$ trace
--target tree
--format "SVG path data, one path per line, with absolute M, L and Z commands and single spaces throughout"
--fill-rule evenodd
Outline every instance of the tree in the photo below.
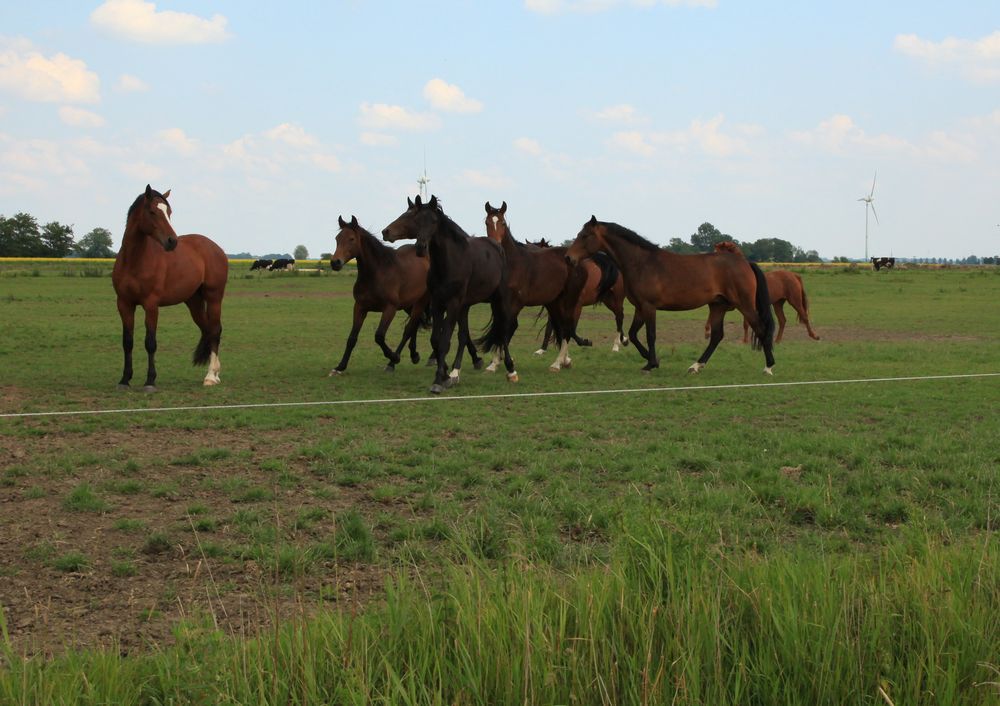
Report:
M 39 228 L 37 220 L 29 214 L 21 212 L 9 218 L 0 217 L 0 257 L 40 257 L 44 250 L 44 245 L 41 240 Z
M 308 250 L 305 245 L 299 245 L 294 248 L 293 257 L 297 260 L 308 259 L 309 255 Z
M 721 233 L 712 223 L 704 222 L 698 229 L 696 233 L 690 236 L 691 245 L 699 252 L 712 252 L 716 243 L 730 240 L 734 240 L 731 236 Z
M 696 247 L 677 237 L 673 237 L 665 248 L 668 250 L 676 253 L 685 254 L 693 254 L 699 251 Z
M 789 242 L 779 238 L 763 238 L 750 243 L 743 243 L 743 250 L 748 259 L 769 262 L 793 262 L 795 247 Z
M 115 255 L 111 233 L 107 228 L 97 227 L 82 237 L 74 247 L 75 254 L 80 257 L 91 258 L 108 258 L 116 256 Z
M 41 240 L 45 250 L 44 257 L 62 258 L 67 256 L 72 252 L 74 244 L 73 235 L 73 225 L 64 225 L 57 222 L 51 222 L 42 227 Z

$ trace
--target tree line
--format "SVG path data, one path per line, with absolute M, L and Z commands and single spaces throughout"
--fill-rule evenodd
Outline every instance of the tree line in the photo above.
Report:
M 98 227 L 85 234 L 78 242 L 74 240 L 73 226 L 54 221 L 43 225 L 32 215 L 21 212 L 7 218 L 0 213 L 0 257 L 46 257 L 57 258 L 70 257 L 107 258 L 115 256 L 111 232 L 105 228 Z
M 741 241 L 731 235 L 722 233 L 711 223 L 705 222 L 690 236 L 689 242 L 677 237 L 671 239 L 665 249 L 684 254 L 711 252 L 718 242 L 731 241 L 737 244 L 748 259 L 763 262 L 818 262 L 823 261 L 816 250 L 805 251 L 786 240 L 778 238 L 762 238 L 755 241 Z

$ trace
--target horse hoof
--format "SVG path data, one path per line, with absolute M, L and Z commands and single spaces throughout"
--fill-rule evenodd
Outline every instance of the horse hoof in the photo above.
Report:
M 700 363 L 696 362 L 691 365 L 688 369 L 688 373 L 693 374 L 697 374 L 703 369 L 704 365 Z
M 553 364 L 549 366 L 549 371 L 555 373 L 559 373 L 561 369 L 561 366 Z
M 203 381 L 203 386 L 207 387 L 210 386 L 214 386 L 220 383 L 221 380 L 214 378 L 205 378 Z
M 539 356 L 544 355 L 547 351 L 543 348 L 539 348 L 541 349 L 537 349 L 534 353 L 534 355 Z
M 153 393 L 157 392 L 157 389 L 155 385 L 146 385 L 141 389 L 145 393 Z
M 495 373 L 497 369 L 496 365 L 491 363 L 490 365 L 486 366 L 484 372 L 491 373 Z
M 395 372 L 395 365 L 390 363 L 385 366 L 384 371 L 388 373 L 392 373 Z
M 439 384 L 435 383 L 429 389 L 430 393 L 437 395 L 441 394 L 445 391 L 445 387 Z
M 436 358 L 432 357 L 430 358 L 429 358 L 426 364 L 426 367 L 436 367 L 437 363 Z
M 484 363 L 483 359 L 478 359 L 473 362 L 474 368 L 476 370 L 482 370 L 484 366 Z
M 131 390 L 130 384 L 126 383 L 119 383 L 116 389 L 119 391 L 127 391 Z
M 571 368 L 572 366 L 572 361 L 568 359 L 562 364 L 562 366 L 560 367 L 567 369 Z
M 584 347 L 591 347 L 593 346 L 593 342 L 589 339 L 582 339 L 579 344 L 579 346 Z
M 414 353 L 412 354 L 411 355 L 411 363 L 413 364 L 417 364 L 419 363 L 421 358 L 420 357 L 419 353 Z
M 336 368 L 334 368 L 329 372 L 328 377 L 341 376 L 344 372 L 344 371 Z
M 515 371 L 507 374 L 507 378 L 510 383 L 515 383 L 519 382 L 519 374 Z
M 771 367 L 765 367 L 763 371 L 765 375 L 773 376 L 773 368 Z

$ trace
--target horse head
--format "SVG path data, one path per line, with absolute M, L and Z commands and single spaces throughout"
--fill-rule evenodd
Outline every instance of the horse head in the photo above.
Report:
M 344 221 L 342 217 L 338 216 L 340 230 L 335 238 L 337 247 L 330 260 L 331 268 L 335 271 L 340 271 L 346 263 L 358 255 L 360 249 L 361 227 L 353 214 L 350 222 Z
M 152 237 L 167 251 L 172 251 L 176 248 L 178 240 L 177 235 L 170 221 L 172 210 L 167 200 L 170 194 L 170 189 L 162 194 L 152 189 L 148 183 L 145 192 L 138 197 L 129 210 L 127 219 L 126 232 L 134 231 L 140 235 Z
M 427 241 L 438 226 L 443 215 L 436 197 L 432 195 L 427 203 L 423 203 L 419 194 L 414 201 L 407 198 L 408 208 L 382 231 L 383 240 L 390 242 L 406 239 L 416 239 L 417 254 L 422 255 L 426 251 Z
M 574 266 L 581 260 L 607 248 L 605 241 L 606 225 L 602 222 L 597 221 L 596 216 L 592 216 L 591 220 L 585 223 L 578 235 L 568 249 L 565 256 L 567 262 Z
M 499 208 L 493 208 L 489 202 L 485 203 L 486 218 L 485 220 L 487 237 L 498 243 L 502 243 L 503 239 L 509 236 L 510 232 L 504 217 L 507 207 L 505 200 Z

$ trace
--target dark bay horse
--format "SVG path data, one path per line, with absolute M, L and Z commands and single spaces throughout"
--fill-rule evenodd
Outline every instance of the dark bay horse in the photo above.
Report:
M 737 308 L 747 320 L 754 334 L 753 348 L 763 348 L 766 362 L 765 374 L 773 374 L 774 359 L 772 350 L 774 326 L 766 280 L 761 269 L 738 254 L 730 252 L 683 255 L 664 250 L 630 230 L 615 223 L 600 222 L 593 216 L 584 226 L 567 252 L 567 261 L 574 263 L 603 249 L 617 262 L 624 276 L 626 295 L 635 308 L 635 315 L 629 329 L 629 338 L 647 362 L 643 370 L 648 371 L 660 366 L 655 350 L 656 310 L 678 311 L 694 309 L 708 304 L 710 311 L 711 337 L 703 354 L 688 370 L 693 373 L 700 372 L 723 337 L 723 320 L 727 310 Z M 639 341 L 638 330 L 646 326 L 646 347 Z
M 426 249 L 430 259 L 428 285 L 433 323 L 432 341 L 437 362 L 436 376 L 430 391 L 436 395 L 459 381 L 463 349 L 469 336 L 467 326 L 463 327 L 460 322 L 467 321 L 468 311 L 473 304 L 487 301 L 491 304 L 492 320 L 481 341 L 487 352 L 499 347 L 503 354 L 508 380 L 516 383 L 518 376 L 509 352 L 509 343 L 518 322 L 512 315 L 506 263 L 502 249 L 494 242 L 486 238 L 472 238 L 444 213 L 434 195 L 425 205 L 418 196 L 415 201 L 408 200 L 408 209 L 383 230 L 383 238 L 391 243 L 401 239 L 416 239 L 418 249 Z M 445 361 L 455 324 L 459 324 L 459 347 L 450 375 Z
M 571 338 L 580 346 L 591 346 L 590 341 L 579 338 L 575 331 L 583 306 L 603 301 L 615 315 L 619 336 L 614 345 L 614 350 L 618 350 L 619 341 L 626 341 L 622 333 L 624 290 L 620 272 L 615 264 L 602 253 L 583 260 L 574 268 L 567 267 L 565 260 L 566 247 L 552 247 L 544 240 L 534 244 L 522 244 L 513 237 L 505 217 L 507 206 L 505 200 L 499 208 L 493 208 L 488 201 L 485 205 L 487 236 L 503 246 L 510 270 L 508 281 L 511 288 L 516 313 L 525 306 L 543 305 L 549 316 L 542 348 L 536 354 L 544 353 L 553 330 L 559 330 L 560 353 L 549 369 L 556 372 L 565 367 L 570 367 L 572 362 L 568 352 L 568 342 Z M 495 368 L 497 359 L 491 365 Z
M 797 313 L 799 322 L 805 324 L 809 336 L 815 340 L 821 340 L 812 327 L 808 315 L 808 301 L 801 276 L 786 270 L 770 270 L 765 273 L 770 301 L 778 321 L 778 330 L 774 343 L 781 343 L 786 322 L 783 306 L 787 301 Z M 713 246 L 717 252 L 727 251 L 742 254 L 738 246 L 733 241 L 723 241 Z M 749 324 L 745 318 L 743 324 L 743 343 L 749 343 Z M 705 337 L 710 338 L 710 323 L 706 320 Z
M 330 259 L 331 269 L 339 272 L 352 258 L 357 261 L 357 278 L 353 288 L 354 301 L 353 322 L 342 358 L 329 375 L 339 375 L 346 370 L 352 352 L 357 342 L 359 332 L 369 312 L 381 312 L 381 318 L 375 333 L 375 340 L 388 361 L 386 371 L 393 371 L 400 360 L 400 353 L 409 341 L 411 361 L 415 364 L 421 360 L 416 348 L 416 333 L 422 322 L 429 302 L 427 287 L 429 259 L 417 255 L 415 245 L 405 245 L 397 250 L 387 246 L 359 224 L 353 215 L 349 223 L 338 217 L 340 229 L 335 239 L 337 247 Z M 396 313 L 400 308 L 410 314 L 402 336 L 395 352 L 387 346 L 385 335 Z
M 507 205 L 505 200 L 499 208 L 493 208 L 488 201 L 485 205 L 486 217 L 485 221 L 487 237 L 498 244 L 503 250 L 508 269 L 507 282 L 510 292 L 512 314 L 515 318 L 525 306 L 545 306 L 551 320 L 560 320 L 563 310 L 557 305 L 573 270 L 565 261 L 565 248 L 559 247 L 555 248 L 532 246 L 517 241 L 513 236 L 505 219 Z M 496 350 L 487 371 L 494 371 L 499 363 L 499 354 Z M 558 358 L 550 367 L 557 372 L 561 366 Z
M 135 307 L 141 305 L 145 314 L 145 347 L 148 357 L 148 368 L 144 391 L 155 391 L 156 372 L 154 359 L 157 348 L 156 333 L 159 307 L 185 303 L 202 334 L 192 359 L 195 365 L 210 364 L 203 385 L 219 384 L 220 363 L 218 353 L 221 336 L 221 308 L 228 275 L 228 259 L 221 248 L 205 236 L 196 234 L 177 236 L 170 222 L 172 210 L 168 202 L 170 191 L 161 194 L 147 185 L 145 192 L 139 195 L 129 209 L 122 244 L 115 261 L 112 276 L 123 332 L 124 369 L 118 389 L 128 389 L 133 373 L 132 360 Z

